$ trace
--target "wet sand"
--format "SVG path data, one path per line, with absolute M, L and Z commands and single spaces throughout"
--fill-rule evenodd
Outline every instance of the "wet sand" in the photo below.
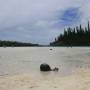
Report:
M 0 76 L 0 90 L 90 90 L 90 69 L 84 70 L 86 69 L 81 69 L 71 75 L 65 76 L 61 76 L 47 75 L 49 76 L 42 75 L 28 74 L 30 73 L 26 74 L 22 74 L 12 75 Z

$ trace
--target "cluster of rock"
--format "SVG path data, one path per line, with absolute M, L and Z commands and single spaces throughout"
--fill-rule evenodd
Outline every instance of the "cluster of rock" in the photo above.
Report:
M 58 71 L 60 69 L 56 67 L 53 69 L 51 69 L 51 68 L 48 64 L 44 63 L 40 65 L 40 71 Z

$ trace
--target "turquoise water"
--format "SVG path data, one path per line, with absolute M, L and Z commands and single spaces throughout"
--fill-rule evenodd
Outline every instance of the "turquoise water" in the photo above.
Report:
M 57 67 L 59 68 L 59 72 L 50 72 L 56 74 L 58 73 L 60 75 L 65 74 L 69 74 L 73 72 L 78 69 L 83 68 L 87 69 L 90 68 L 90 48 L 88 47 L 75 47 L 71 48 L 63 47 L 7 47 L 5 48 L 1 47 L 0 50 L 0 75 L 14 74 L 25 73 L 29 73 L 42 74 L 42 72 L 40 72 L 39 68 L 41 63 L 48 63 L 51 67 L 52 68 Z M 45 73 L 48 74 L 50 73 Z M 50 50 L 51 49 L 53 50 Z

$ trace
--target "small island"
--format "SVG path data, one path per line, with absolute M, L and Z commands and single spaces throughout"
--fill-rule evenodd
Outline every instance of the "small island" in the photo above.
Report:
M 55 41 L 51 42 L 50 45 L 51 46 L 90 46 L 90 28 L 89 21 L 87 27 L 82 28 L 84 27 L 81 26 L 83 25 L 77 26 L 74 28 L 68 27 L 70 28 L 64 29 L 64 33 L 59 35 L 56 39 L 55 37 Z

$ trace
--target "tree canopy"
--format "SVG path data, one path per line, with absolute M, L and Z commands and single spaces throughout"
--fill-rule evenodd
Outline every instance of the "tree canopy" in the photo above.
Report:
M 84 27 L 84 29 L 80 23 L 80 25 L 75 27 L 75 28 L 68 27 L 67 29 L 64 29 L 64 33 L 59 35 L 57 38 L 54 39 L 56 40 L 50 43 L 51 46 L 90 46 L 90 28 L 89 21 L 87 27 Z

